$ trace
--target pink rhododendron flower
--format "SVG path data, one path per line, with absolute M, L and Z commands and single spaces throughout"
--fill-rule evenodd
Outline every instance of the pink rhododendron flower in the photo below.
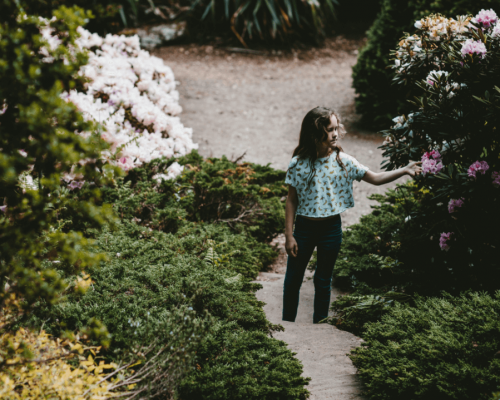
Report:
M 479 40 L 475 41 L 471 39 L 467 39 L 463 45 L 461 51 L 463 59 L 464 58 L 468 55 L 472 55 L 476 54 L 482 58 L 484 58 L 486 54 L 487 51 L 485 46 L 483 42 Z
M 423 175 L 429 174 L 437 174 L 442 170 L 443 166 L 440 153 L 436 150 L 432 150 L 431 152 L 427 152 L 423 155 L 421 160 L 422 162 L 422 171 Z
M 448 206 L 448 209 L 449 213 L 457 212 L 458 208 L 462 207 L 464 203 L 464 199 L 462 198 L 460 199 L 450 199 Z
M 5 213 L 7 209 L 7 206 L 0 206 L 0 211 L 1 211 Z
M 430 159 L 432 160 L 426 160 L 422 162 L 422 171 L 424 175 L 428 174 L 428 173 L 432 174 L 436 174 L 440 172 L 443 168 L 443 164 L 439 161 L 434 160 Z
M 447 251 L 451 248 L 450 247 L 448 243 L 452 237 L 450 236 L 454 234 L 453 232 L 443 233 L 445 232 L 441 233 L 439 244 L 441 249 L 442 250 Z
M 68 188 L 72 190 L 75 189 L 81 189 L 85 181 L 72 181 L 68 186 Z
M 468 172 L 468 176 L 471 177 L 476 178 L 478 172 L 479 172 L 484 175 L 485 173 L 489 168 L 489 166 L 486 161 L 476 161 L 469 167 Z
M 493 9 L 487 10 L 482 9 L 472 20 L 472 21 L 476 23 L 480 23 L 483 27 L 488 28 L 493 25 L 497 23 L 498 19 L 498 17 Z
M 500 23 L 497 23 L 493 29 L 491 36 L 494 38 L 499 38 L 500 36 Z
M 119 159 L 118 166 L 120 167 L 124 170 L 127 171 L 134 168 L 135 166 L 132 159 L 128 157 L 122 157 Z
M 434 159 L 438 161 L 441 161 L 441 154 L 436 150 L 432 150 L 431 152 L 427 152 L 423 155 L 422 160 L 422 161 L 425 159 Z
M 500 172 L 494 171 L 492 174 L 493 182 L 492 182 L 495 187 L 500 187 Z

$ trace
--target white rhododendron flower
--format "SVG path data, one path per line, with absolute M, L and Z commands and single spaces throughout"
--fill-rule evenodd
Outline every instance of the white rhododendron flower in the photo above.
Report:
M 173 72 L 161 59 L 150 55 L 147 51 L 141 50 L 138 36 L 129 37 L 114 35 L 103 37 L 79 27 L 80 38 L 75 42 L 80 49 L 88 49 L 89 63 L 81 68 L 80 74 L 90 80 L 83 91 L 72 90 L 63 97 L 68 101 L 72 101 L 87 119 L 99 122 L 104 127 L 101 136 L 111 147 L 102 154 L 103 159 L 127 171 L 157 158 L 168 158 L 185 155 L 198 147 L 192 140 L 192 129 L 184 127 L 178 116 L 182 111 Z M 183 168 L 175 162 L 169 169 L 166 176 L 171 179 L 180 174 Z M 78 133 L 84 136 L 90 133 Z
M 185 168 L 178 163 L 179 162 L 174 162 L 171 166 L 167 168 L 167 174 L 157 174 L 153 176 L 153 180 L 154 179 L 159 183 L 164 180 L 168 180 L 173 179 L 179 175 L 181 174 L 184 169 Z
M 432 41 L 439 41 L 444 35 L 455 35 L 463 33 L 467 31 L 471 18 L 467 16 L 458 16 L 456 20 L 452 18 L 447 18 L 437 15 L 432 15 L 417 21 L 414 23 L 415 28 L 426 31 Z
M 400 116 L 396 117 L 391 120 L 396 124 L 391 128 L 396 129 L 406 125 L 406 119 L 403 114 Z
M 431 85 L 432 86 L 437 82 L 442 79 L 443 75 L 445 78 L 450 74 L 446 71 L 442 71 L 432 70 L 428 75 L 426 79 L 427 84 Z

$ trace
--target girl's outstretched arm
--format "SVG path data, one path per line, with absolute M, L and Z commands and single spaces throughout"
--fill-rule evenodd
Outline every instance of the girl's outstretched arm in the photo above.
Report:
M 298 248 L 297 242 L 293 236 L 293 224 L 298 204 L 298 198 L 296 188 L 290 185 L 286 203 L 285 220 L 285 235 L 286 241 L 285 245 L 286 249 L 288 255 L 295 257 L 297 256 Z
M 375 173 L 368 170 L 365 174 L 362 180 L 366 182 L 377 186 L 391 182 L 405 175 L 415 176 L 421 173 L 421 162 L 412 162 L 404 167 L 391 171 Z

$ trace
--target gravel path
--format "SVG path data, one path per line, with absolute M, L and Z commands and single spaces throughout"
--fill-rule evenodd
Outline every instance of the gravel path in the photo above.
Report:
M 381 137 L 373 132 L 363 131 L 356 127 L 358 116 L 354 112 L 354 92 L 352 88 L 351 67 L 355 64 L 358 48 L 363 44 L 363 40 L 347 40 L 341 37 L 328 42 L 323 49 L 299 51 L 288 55 L 268 53 L 260 55 L 251 55 L 216 49 L 210 46 L 175 46 L 162 48 L 154 52 L 171 67 L 179 83 L 180 102 L 184 110 L 181 117 L 184 124 L 194 129 L 194 139 L 199 145 L 202 156 L 227 156 L 233 160 L 245 153 L 243 160 L 264 164 L 270 163 L 275 168 L 286 169 L 294 148 L 297 144 L 302 119 L 309 110 L 318 105 L 328 106 L 337 110 L 346 126 L 348 133 L 341 143 L 346 152 L 374 171 L 380 171 L 382 156 L 378 147 L 382 141 Z M 312 377 L 310 388 L 313 400 L 332 399 L 361 399 L 360 390 L 352 364 L 345 354 L 353 347 L 359 345 L 360 339 L 327 324 L 312 325 L 312 317 L 314 288 L 308 272 L 302 285 L 298 319 L 296 323 L 281 322 L 281 309 L 283 280 L 286 267 L 286 255 L 283 251 L 283 235 L 276 240 L 283 252 L 271 269 L 271 274 L 262 272 L 258 279 L 264 286 L 257 294 L 258 299 L 268 304 L 263 308 L 270 321 L 282 324 L 287 330 L 275 336 L 287 343 L 304 365 L 304 375 Z M 355 207 L 342 214 L 344 228 L 359 221 L 360 216 L 369 213 L 372 202 L 366 198 L 369 194 L 382 193 L 394 184 L 378 187 L 363 183 L 354 182 Z M 339 294 L 333 289 L 333 298 Z

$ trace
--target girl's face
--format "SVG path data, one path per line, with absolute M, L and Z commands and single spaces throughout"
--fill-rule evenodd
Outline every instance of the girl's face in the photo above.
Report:
M 338 137 L 338 122 L 336 117 L 333 114 L 330 119 L 330 124 L 326 128 L 326 132 L 327 136 L 324 141 L 318 144 L 318 151 L 322 152 L 327 151 L 333 150 L 337 147 Z

